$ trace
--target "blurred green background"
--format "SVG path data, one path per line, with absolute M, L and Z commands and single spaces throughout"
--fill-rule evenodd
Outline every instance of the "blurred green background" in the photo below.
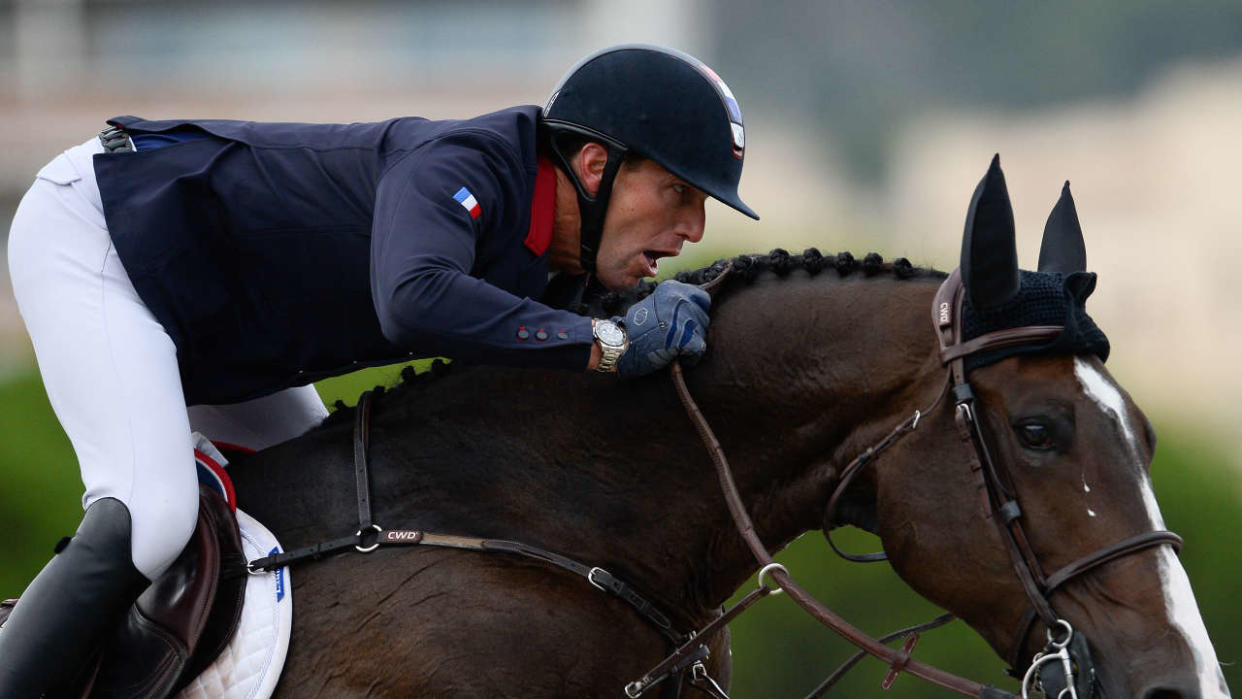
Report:
M 523 103 L 542 104 L 564 71 L 583 55 L 610 44 L 638 41 L 677 47 L 707 61 L 729 84 L 745 115 L 747 150 L 741 196 L 764 217 L 757 224 L 710 203 L 707 241 L 688 248 L 687 267 L 719 254 L 818 245 L 825 251 L 877 252 L 948 270 L 955 266 L 966 204 L 993 153 L 1001 153 L 1016 218 L 1023 267 L 1034 266 L 1039 232 L 1064 180 L 1070 178 L 1087 241 L 1089 268 L 1101 275 L 1090 312 L 1113 342 L 1109 368 L 1151 417 L 1161 437 L 1153 477 L 1168 525 L 1187 539 L 1182 555 L 1230 684 L 1242 687 L 1242 610 L 1239 557 L 1229 546 L 1242 527 L 1242 458 L 1234 445 L 1242 417 L 1242 305 L 1236 301 L 1236 270 L 1242 267 L 1242 128 L 1242 4 L 1229 0 L 1049 0 L 1045 2 L 746 0 L 322 0 L 0 0 L 0 232 L 1 244 L 14 208 L 37 170 L 57 153 L 90 137 L 113 115 L 325 122 L 371 121 L 406 115 L 457 119 Z M 71 452 L 48 407 L 13 299 L 0 246 L 0 595 L 16 595 L 79 516 L 80 482 Z M 772 598 L 735 622 L 735 698 L 801 697 L 851 651 L 783 598 Z M 839 561 L 813 532 L 780 556 L 801 582 L 863 629 L 878 634 L 933 617 L 936 612 L 910 594 L 885 565 L 859 566 Z M 917 657 L 1000 683 L 1001 662 L 968 630 L 958 623 L 925 636 Z M 397 366 L 323 382 L 318 388 L 329 403 L 396 376 Z M 865 660 L 835 696 L 878 697 L 882 668 Z M 903 676 L 893 696 L 948 696 Z

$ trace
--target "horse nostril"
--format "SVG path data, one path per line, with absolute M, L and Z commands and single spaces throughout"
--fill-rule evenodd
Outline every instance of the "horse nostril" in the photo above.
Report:
M 1155 687 L 1148 689 L 1141 694 L 1142 699 L 1198 699 L 1200 696 L 1198 692 L 1186 692 L 1180 689 L 1165 687 Z

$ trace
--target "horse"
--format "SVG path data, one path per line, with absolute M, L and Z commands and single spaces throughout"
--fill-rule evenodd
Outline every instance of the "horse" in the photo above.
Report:
M 725 454 L 762 545 L 777 551 L 805 532 L 851 525 L 877 534 L 894 570 L 914 591 L 963 620 L 1004 658 L 1026 648 L 1014 669 L 1022 672 L 1051 629 L 1027 612 L 1028 598 L 998 529 L 981 510 L 979 485 L 945 394 L 947 372 L 928 311 L 947 274 L 878 256 L 823 255 L 814 251 L 737 256 L 713 303 L 707 356 L 683 375 Z M 369 410 L 370 497 L 377 529 L 398 528 L 524 542 L 607 571 L 640 593 L 679 633 L 701 628 L 721 615 L 722 606 L 760 567 L 734 525 L 711 463 L 669 380 L 661 374 L 635 380 L 527 369 L 459 366 L 408 379 L 377 396 Z M 277 696 L 624 696 L 623 688 L 668 656 L 670 640 L 648 617 L 565 568 L 510 553 L 419 546 L 333 555 L 292 569 L 296 602 L 293 637 Z M 1095 354 L 1055 348 L 1023 351 L 968 370 L 980 428 L 1017 501 L 1031 553 L 1049 571 L 1137 534 L 1164 529 L 1147 472 L 1156 440 L 1151 425 Z M 1156 542 L 1092 567 L 1048 593 L 1050 604 L 1088 643 L 1100 694 L 1155 699 L 1230 696 L 1184 571 L 1167 542 Z M 287 550 L 350 534 L 358 523 L 354 462 L 354 409 L 341 409 L 304 436 L 235 461 L 230 467 L 239 505 L 276 532 Z M 967 296 L 978 301 L 1018 274 L 1009 197 L 990 170 L 969 208 L 962 266 Z M 828 509 L 846 466 L 920 407 L 935 404 L 905 436 L 861 469 Z M 727 629 L 710 635 L 704 669 L 724 691 L 733 673 Z M 659 688 L 671 697 L 692 684 L 679 675 Z M 681 277 L 702 282 L 720 272 L 720 263 Z M 614 313 L 634 299 L 613 295 L 600 303 Z

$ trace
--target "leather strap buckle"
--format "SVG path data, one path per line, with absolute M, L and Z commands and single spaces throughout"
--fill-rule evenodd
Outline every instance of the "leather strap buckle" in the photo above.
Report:
M 618 590 L 617 580 L 606 570 L 597 566 L 592 568 L 586 576 L 588 581 L 599 590 L 616 594 Z

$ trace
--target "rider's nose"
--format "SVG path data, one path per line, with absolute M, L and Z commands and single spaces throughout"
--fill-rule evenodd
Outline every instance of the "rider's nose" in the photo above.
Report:
M 698 242 L 703 238 L 705 229 L 705 212 L 701 209 L 689 215 L 680 222 L 678 233 L 680 236 L 692 243 Z

